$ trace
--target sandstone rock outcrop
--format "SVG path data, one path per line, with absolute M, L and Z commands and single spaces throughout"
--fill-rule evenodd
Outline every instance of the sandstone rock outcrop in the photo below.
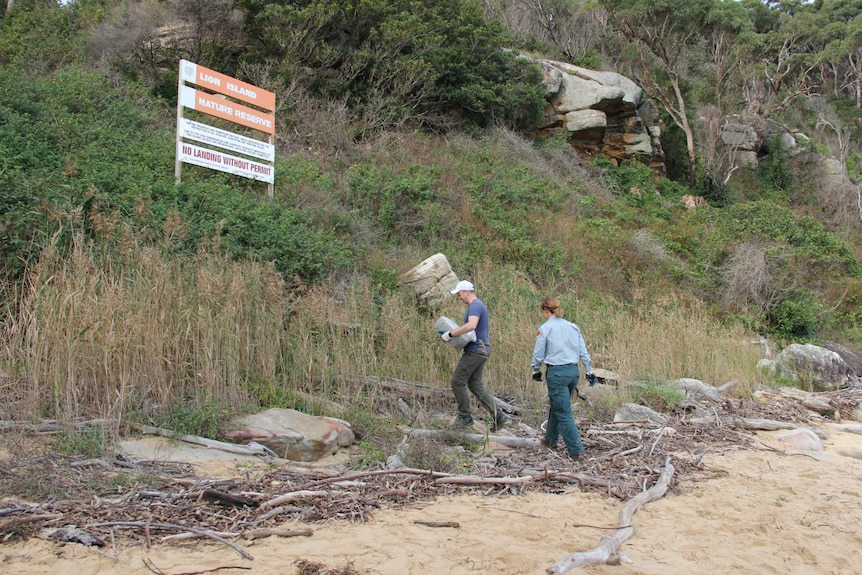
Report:
M 602 155 L 614 160 L 637 159 L 660 173 L 664 173 L 664 155 L 660 141 L 661 130 L 658 120 L 658 111 L 649 99 L 644 99 L 643 90 L 629 78 L 613 72 L 595 71 L 565 63 L 548 60 L 538 60 L 545 74 L 547 107 L 545 122 L 538 135 L 564 133 L 574 148 L 591 155 Z

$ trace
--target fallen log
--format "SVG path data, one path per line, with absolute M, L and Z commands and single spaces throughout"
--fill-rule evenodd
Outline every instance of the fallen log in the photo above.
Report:
M 431 527 L 440 528 L 445 527 L 456 528 L 460 528 L 460 524 L 456 522 L 448 522 L 426 521 L 417 520 L 413 522 L 416 524 Z
M 620 512 L 617 531 L 612 535 L 602 537 L 599 545 L 594 549 L 584 552 L 574 553 L 545 569 L 547 574 L 554 575 L 561 575 L 576 567 L 601 564 L 606 564 L 610 565 L 619 563 L 619 547 L 634 534 L 632 518 L 638 508 L 665 495 L 674 474 L 675 470 L 668 457 L 665 463 L 665 467 L 655 484 L 649 489 L 640 493 L 629 500 L 622 508 Z

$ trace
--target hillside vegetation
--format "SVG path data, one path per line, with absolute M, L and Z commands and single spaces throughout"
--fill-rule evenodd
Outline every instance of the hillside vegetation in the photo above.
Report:
M 781 344 L 825 339 L 856 347 L 862 342 L 862 210 L 857 187 L 823 190 L 806 162 L 814 152 L 838 157 L 852 181 L 859 169 L 861 11 L 858 2 L 776 3 L 686 2 L 696 14 L 712 15 L 682 40 L 677 2 L 603 3 L 606 8 L 551 1 L 556 17 L 537 21 L 530 2 L 422 1 L 142 1 L 74 0 L 65 5 L 17 0 L 0 20 L 0 271 L 2 275 L 1 420 L 109 418 L 116 434 L 134 420 L 215 435 L 227 415 L 263 407 L 292 407 L 330 415 L 334 401 L 344 416 L 368 426 L 385 396 L 365 376 L 397 378 L 446 388 L 457 357 L 432 328 L 438 314 L 459 318 L 464 311 L 455 299 L 436 310 L 423 310 L 399 284 L 401 274 L 432 254 L 444 252 L 459 277 L 471 279 L 491 311 L 493 355 L 486 370 L 486 385 L 530 408 L 525 416 L 540 422 L 544 388 L 530 380 L 529 361 L 542 297 L 554 294 L 584 333 L 597 366 L 655 385 L 686 376 L 716 385 L 737 379 L 741 395 L 765 384 L 754 368 L 763 351 L 751 341 L 761 335 Z M 666 118 L 667 178 L 640 164 L 579 157 L 562 137 L 532 138 L 544 112 L 542 72 L 518 53 L 538 54 L 628 74 L 660 102 Z M 188 165 L 174 184 L 177 62 L 182 57 L 276 92 L 278 105 L 274 198 L 268 200 L 264 185 Z M 758 169 L 732 169 L 708 128 L 711 115 L 755 113 L 796 128 L 811 136 L 810 150 L 792 159 L 773 149 Z M 642 18 L 666 32 L 640 39 L 626 22 Z M 682 196 L 703 195 L 710 206 L 687 211 Z M 759 65 L 772 63 L 770 88 L 761 94 Z M 673 58 L 656 41 L 680 40 Z M 630 397 L 624 387 L 598 412 Z M 727 29 L 707 25 L 724 9 Z

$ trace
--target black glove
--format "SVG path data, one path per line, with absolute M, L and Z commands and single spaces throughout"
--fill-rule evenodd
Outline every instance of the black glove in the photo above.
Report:
M 534 371 L 532 375 L 532 379 L 537 382 L 541 382 L 542 380 L 542 372 L 540 371 Z
M 593 373 L 589 373 L 585 375 L 590 387 L 592 387 L 596 385 L 597 379 L 596 375 Z

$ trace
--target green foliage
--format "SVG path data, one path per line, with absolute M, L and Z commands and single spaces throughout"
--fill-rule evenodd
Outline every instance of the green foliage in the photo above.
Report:
M 89 426 L 80 431 L 62 431 L 57 434 L 57 451 L 73 455 L 82 455 L 87 458 L 98 458 L 105 454 L 108 446 L 108 440 L 104 431 L 101 427 Z
M 789 159 L 780 144 L 779 136 L 775 136 L 769 143 L 768 150 L 770 151 L 760 163 L 759 176 L 765 187 L 768 192 L 780 192 L 789 193 L 793 184 L 793 174 Z
M 262 44 L 258 51 L 282 62 L 280 73 L 283 83 L 298 82 L 326 98 L 347 101 L 360 120 L 358 136 L 407 122 L 436 124 L 441 116 L 454 113 L 472 125 L 485 126 L 497 121 L 516 127 L 531 128 L 540 121 L 544 104 L 544 89 L 539 68 L 508 50 L 508 39 L 501 24 L 483 18 L 481 3 L 474 0 L 411 0 L 354 2 L 350 0 L 318 0 L 302 3 L 270 3 L 259 0 L 240 0 L 246 14 L 246 29 L 250 37 L 259 38 Z
M 373 468 L 385 463 L 387 456 L 373 442 L 366 440 L 362 440 L 356 444 L 354 452 L 351 456 L 348 465 L 350 469 L 359 470 Z
M 771 242 L 788 246 L 798 256 L 810 266 L 815 266 L 819 273 L 834 276 L 842 274 L 857 275 L 862 268 L 851 247 L 836 235 L 826 230 L 823 223 L 810 216 L 797 216 L 790 208 L 769 200 L 734 204 L 724 209 L 702 210 L 693 212 L 687 216 L 695 224 L 710 232 L 709 238 L 704 237 L 700 247 L 716 258 L 718 264 L 725 254 L 724 248 L 730 243 L 748 241 Z
M 359 210 L 360 214 L 371 219 L 376 227 L 391 237 L 402 237 L 417 231 L 430 236 L 439 231 L 442 224 L 433 217 L 436 210 L 426 210 L 436 198 L 434 171 L 420 165 L 409 165 L 402 174 L 397 174 L 388 169 L 364 164 L 358 164 L 351 167 L 348 173 L 348 188 L 344 201 L 349 208 Z M 425 220 L 425 214 L 431 214 L 430 221 Z
M 464 447 L 459 445 L 454 447 L 437 440 L 426 438 L 413 438 L 408 445 L 403 457 L 404 463 L 409 467 L 447 473 L 462 474 L 472 469 L 473 460 L 469 452 Z
M 186 400 L 178 399 L 169 404 L 164 411 L 158 414 L 154 419 L 154 425 L 171 430 L 180 435 L 189 434 L 214 439 L 219 438 L 221 430 L 220 426 L 231 413 L 223 406 L 214 400 L 205 398 L 199 398 Z
M 635 399 L 642 404 L 656 411 L 663 412 L 670 412 L 685 399 L 685 394 L 681 389 L 658 385 L 648 385 L 635 391 Z
M 68 9 L 61 9 L 49 2 L 38 2 L 18 1 L 9 13 L 5 14 L 0 22 L 0 68 L 23 70 L 38 74 L 46 73 L 81 60 L 81 49 L 84 38 L 82 26 L 92 16 L 74 6 Z
M 806 290 L 798 290 L 794 293 L 780 301 L 769 309 L 767 314 L 765 330 L 775 338 L 793 341 L 807 341 L 817 333 L 821 323 L 822 305 L 815 294 Z

